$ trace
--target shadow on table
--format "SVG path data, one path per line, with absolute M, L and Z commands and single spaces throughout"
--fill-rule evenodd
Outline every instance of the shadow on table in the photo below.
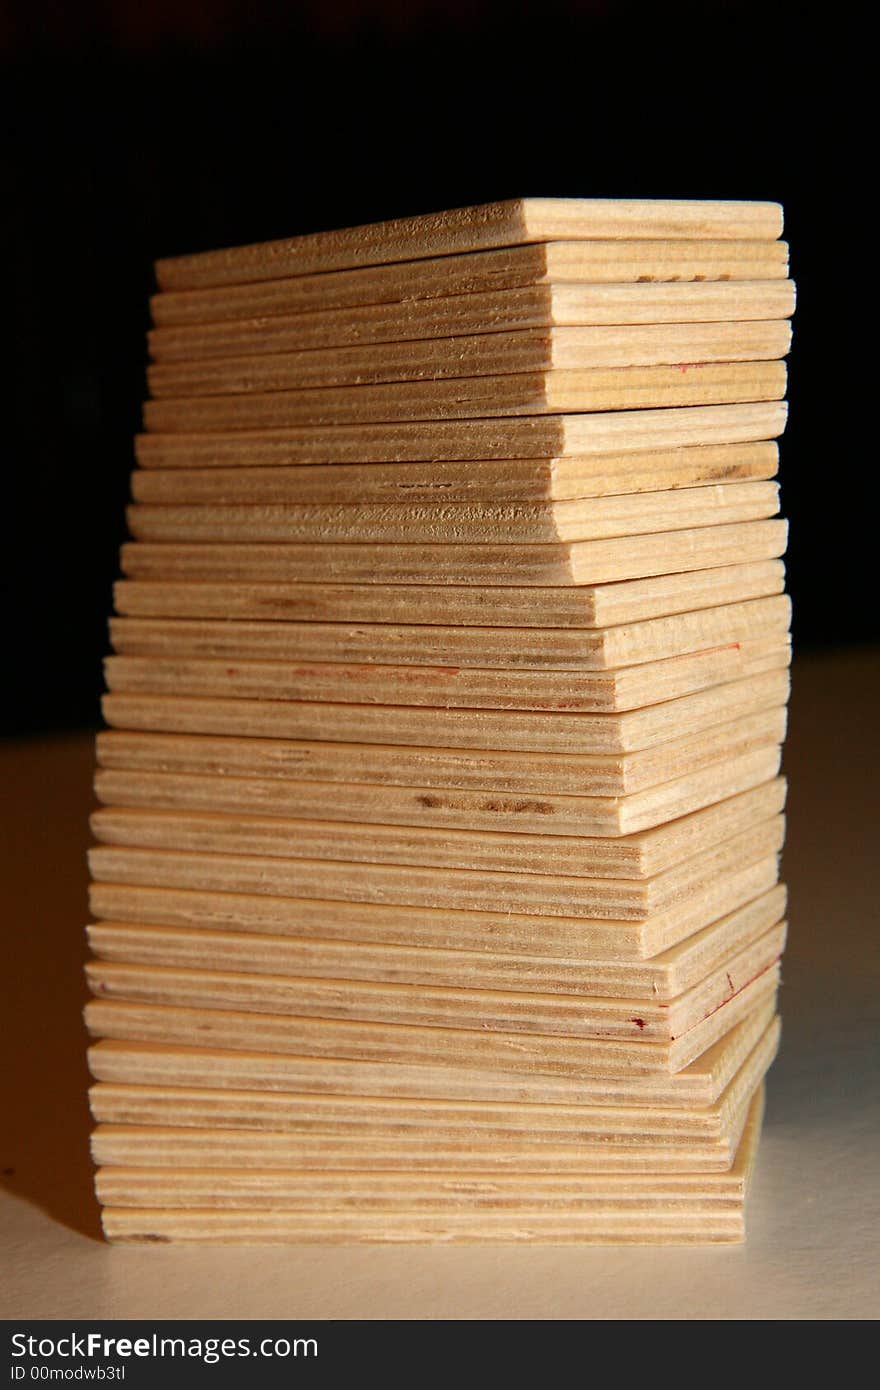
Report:
M 783 877 L 789 882 L 789 940 L 784 959 L 782 993 L 783 1041 L 779 1059 L 771 1072 L 766 1124 L 799 1126 L 810 1116 L 831 1127 L 856 1109 L 867 1121 L 869 1112 L 876 1114 L 876 1032 L 878 985 L 875 923 L 878 886 L 876 784 L 878 749 L 877 710 L 880 703 L 880 650 L 867 648 L 797 654 L 794 668 L 789 736 L 783 756 L 789 782 L 787 842 L 783 858 Z
M 0 868 L 7 907 L 2 949 L 3 1011 L 7 1040 L 6 1064 L 0 1073 L 0 1178 L 4 1186 L 66 1226 L 95 1239 L 102 1237 L 89 1151 L 88 1077 L 82 1008 L 86 995 L 82 972 L 86 957 L 88 812 L 92 804 L 94 738 L 90 734 L 0 743 L 0 782 L 3 792 Z

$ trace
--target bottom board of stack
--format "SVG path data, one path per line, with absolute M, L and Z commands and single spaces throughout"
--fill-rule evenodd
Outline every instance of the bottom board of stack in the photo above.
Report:
M 107 1237 L 116 1241 L 692 1243 L 741 1241 L 769 1068 L 780 1040 L 777 1000 L 787 901 L 779 876 L 786 792 L 780 769 L 789 684 L 789 620 L 774 474 L 785 409 L 777 399 L 704 399 L 656 410 L 623 381 L 610 410 L 590 397 L 532 417 L 367 426 L 364 459 L 343 464 L 333 450 L 356 448 L 359 425 L 252 429 L 247 368 L 218 378 L 225 432 L 204 431 L 186 399 L 144 436 L 111 633 L 93 832 L 88 1020 L 97 1190 Z M 492 454 L 436 458 L 431 440 L 492 438 Z M 653 285 L 638 285 L 639 314 L 650 322 Z M 296 388 L 251 397 L 257 403 L 302 395 Z

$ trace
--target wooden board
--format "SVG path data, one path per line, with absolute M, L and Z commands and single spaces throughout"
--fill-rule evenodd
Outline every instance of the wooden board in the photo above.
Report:
M 336 585 L 301 583 L 133 580 L 118 581 L 114 588 L 115 609 L 125 616 L 310 622 L 383 623 L 402 619 L 424 625 L 518 627 L 517 642 L 527 641 L 531 626 L 584 629 L 607 628 L 782 593 L 785 567 L 780 560 L 766 560 L 599 586 L 572 588 L 463 587 L 445 586 L 438 597 L 436 586 Z M 143 475 L 166 477 L 174 474 Z
M 605 1186 L 573 1177 L 536 1175 L 460 1178 L 433 1175 L 419 1179 L 401 1179 L 399 1175 L 348 1175 L 336 1178 L 315 1171 L 298 1177 L 260 1170 L 244 1173 L 234 1169 L 208 1177 L 197 1170 L 156 1170 L 112 1166 L 97 1170 L 96 1190 L 101 1203 L 120 1208 L 196 1209 L 200 1211 L 303 1214 L 307 1217 L 370 1214 L 491 1213 L 494 1219 L 499 1211 L 516 1216 L 525 1210 L 542 1212 L 585 1211 L 598 1214 L 632 1214 L 649 1222 L 655 1209 L 666 1219 L 671 1213 L 725 1213 L 738 1207 L 738 1198 L 710 1190 L 708 1196 L 699 1178 L 641 1188 L 630 1194 L 626 1184 Z
M 706 312 L 710 317 L 735 318 L 728 306 L 760 281 L 771 291 L 784 285 L 789 266 L 788 245 L 780 240 L 654 239 L 647 240 L 599 239 L 586 242 L 566 240 L 478 252 L 426 257 L 416 261 L 290 276 L 208 288 L 160 292 L 151 299 L 152 318 L 159 329 L 191 326 L 346 310 L 360 312 L 378 305 L 394 306 L 393 314 L 431 312 L 431 300 L 506 294 L 520 290 L 571 290 L 591 296 L 586 311 L 599 322 L 626 323 L 632 295 L 648 306 L 643 312 L 648 322 L 684 321 L 690 292 L 720 296 Z M 782 317 L 774 300 L 773 311 L 758 317 Z
M 351 272 L 324 277 L 323 292 L 310 276 L 229 289 L 227 317 L 204 322 L 193 317 L 198 313 L 224 314 L 223 294 L 215 291 L 157 296 L 153 302 L 157 321 L 183 307 L 185 322 L 157 327 L 147 336 L 151 355 L 159 363 L 186 363 L 238 356 L 417 341 L 461 335 L 505 333 L 536 328 L 594 326 L 606 330 L 593 341 L 618 341 L 620 326 L 670 327 L 674 336 L 680 325 L 741 325 L 789 319 L 795 308 L 795 284 L 789 279 L 770 279 L 661 283 L 584 284 L 571 280 L 437 296 L 444 283 L 455 286 L 489 276 L 485 255 L 439 262 L 425 278 L 411 265 L 384 272 L 366 272 L 361 290 L 367 295 L 412 293 L 390 304 L 356 300 L 336 307 L 323 307 L 354 293 Z M 518 277 L 516 269 L 496 270 L 502 280 Z M 778 247 L 771 243 L 773 270 L 780 266 Z M 684 268 L 692 273 L 697 257 L 689 266 L 678 252 Z M 692 352 L 688 360 L 703 360 L 701 352 Z M 315 305 L 312 310 L 296 312 L 302 304 Z M 256 306 L 255 313 L 246 313 L 249 302 Z
M 506 628 L 379 623 L 358 625 L 264 620 L 259 621 L 114 618 L 110 624 L 111 643 L 117 655 L 247 659 L 290 661 L 433 665 L 514 669 L 605 670 L 679 656 L 788 629 L 791 617 L 790 598 L 780 595 L 600 630 L 532 628 L 513 634 Z
M 775 888 L 779 878 L 777 856 L 769 855 L 716 876 L 708 886 L 653 915 L 648 923 L 586 921 L 576 918 L 543 917 L 537 944 L 534 917 L 497 913 L 455 913 L 390 905 L 381 910 L 263 895 L 97 882 L 90 884 L 90 909 L 96 917 L 136 923 L 146 922 L 199 929 L 270 934 L 308 943 L 342 943 L 338 948 L 367 959 L 372 948 L 383 946 L 419 951 L 470 952 L 480 955 L 487 969 L 497 969 L 500 978 L 534 962 L 537 953 L 560 978 L 578 979 L 578 961 L 604 958 L 602 978 L 619 983 L 629 966 L 664 953 Z M 304 958 L 311 950 L 307 943 L 302 948 Z M 359 953 L 354 950 L 356 943 L 366 948 Z M 325 947 L 317 945 L 315 960 Z
M 771 998 L 758 1005 L 720 1039 L 675 1076 L 579 1077 L 516 1077 L 485 1069 L 338 1059 L 183 1043 L 178 1036 L 189 1032 L 192 1012 L 93 1000 L 87 1008 L 90 1031 L 103 1038 L 89 1048 L 89 1067 L 97 1081 L 304 1094 L 329 1097 L 389 1098 L 497 1104 L 649 1107 L 691 1111 L 716 1104 L 773 1024 L 775 1001 Z
M 742 1213 L 712 1211 L 698 1215 L 587 1215 L 565 1212 L 562 1216 L 525 1212 L 499 1216 L 482 1213 L 477 1217 L 424 1214 L 391 1218 L 386 1214 L 333 1214 L 318 1215 L 235 1212 L 144 1210 L 104 1206 L 101 1221 L 106 1239 L 113 1244 L 136 1245 L 147 1243 L 241 1245 L 291 1244 L 295 1245 L 424 1244 L 460 1245 L 497 1244 L 696 1246 L 737 1244 L 745 1240 Z
M 241 1245 L 291 1244 L 295 1245 L 424 1244 L 460 1245 L 501 1244 L 684 1246 L 730 1245 L 745 1240 L 742 1214 L 712 1211 L 695 1216 L 586 1216 L 568 1211 L 562 1217 L 530 1212 L 498 1216 L 481 1213 L 478 1218 L 427 1214 L 391 1218 L 386 1214 L 357 1215 L 339 1214 L 314 1215 L 237 1212 L 142 1210 L 104 1206 L 101 1219 L 106 1240 L 117 1245 L 138 1245 L 146 1243 Z
M 162 290 L 178 290 L 328 271 L 352 266 L 373 265 L 561 239 L 577 241 L 602 239 L 661 240 L 665 239 L 774 240 L 781 235 L 783 217 L 781 205 L 765 202 L 521 198 L 506 201 L 398 219 L 341 230 L 326 231 L 252 245 L 162 259 L 156 263 L 157 282 Z
M 629 494 L 548 504 L 454 504 L 382 505 L 248 504 L 137 504 L 126 508 L 129 531 L 136 539 L 146 541 L 237 543 L 284 542 L 331 543 L 520 544 L 593 540 L 749 521 L 775 516 L 779 509 L 779 486 L 773 481 L 745 481 L 637 494 Z
M 108 834 L 111 820 L 134 828 L 149 811 L 162 812 L 171 827 L 185 818 L 191 834 L 202 840 L 213 835 L 230 850 L 232 837 L 262 852 L 275 853 L 298 834 L 298 821 L 341 822 L 337 847 L 344 843 L 346 820 L 365 826 L 411 826 L 463 832 L 482 831 L 543 836 L 548 861 L 557 867 L 580 852 L 583 861 L 620 865 L 634 862 L 638 857 L 629 841 L 617 850 L 621 837 L 670 824 L 770 781 L 779 769 L 779 744 L 773 741 L 626 797 L 507 793 L 503 789 L 419 788 L 337 782 L 266 782 L 120 770 L 99 771 L 96 780 L 99 797 L 117 812 L 96 811 L 92 825 Z M 452 856 L 467 856 L 474 838 L 461 839 L 458 851 L 453 837 L 444 851 L 437 836 L 421 838 L 440 855 L 448 868 Z M 498 841 L 501 858 L 523 856 L 532 862 L 536 853 Z M 420 840 L 407 836 L 404 863 L 417 856 Z M 485 867 L 494 847 L 487 842 L 483 850 L 474 849 L 475 859 Z M 304 827 L 302 833 L 315 843 L 330 832 Z M 578 845 L 552 847 L 546 841 L 578 836 Z M 376 840 L 376 854 L 385 863 L 395 863 Z M 674 824 L 666 839 L 674 844 L 680 832 Z M 402 837 L 392 831 L 387 838 L 393 847 Z M 598 837 L 592 853 L 583 837 Z
M 184 1008 L 197 1020 L 198 1040 L 209 1044 L 224 1039 L 224 1045 L 317 1055 L 408 1062 L 428 1062 L 503 1070 L 511 1073 L 579 1076 L 588 1071 L 596 1075 L 647 1075 L 678 1072 L 775 991 L 779 981 L 779 965 L 773 964 L 684 1034 L 670 1042 L 572 1036 L 451 1026 L 310 1015 L 305 989 L 300 987 L 301 1013 L 291 997 L 288 1012 L 268 1013 L 268 978 L 111 963 L 91 963 L 87 968 L 88 985 L 103 999 L 150 1007 Z M 279 990 L 270 992 L 276 1009 L 282 1002 Z
M 280 582 L 415 585 L 569 586 L 602 584 L 780 557 L 787 543 L 787 523 L 772 519 L 706 526 L 651 535 L 551 544 L 417 544 L 406 545 L 307 543 L 271 544 L 179 544 L 136 542 L 122 546 L 121 566 L 126 578 L 163 581 Z
M 780 633 L 608 671 L 506 670 L 470 667 L 386 665 L 171 657 L 111 656 L 103 664 L 107 686 L 114 693 L 208 696 L 245 699 L 485 709 L 615 713 L 649 706 L 719 684 L 790 665 L 790 644 L 785 623 Z
M 145 428 L 153 433 L 223 431 L 378 423 L 551 415 L 781 401 L 786 391 L 787 373 L 783 361 L 691 364 L 513 373 L 441 380 L 254 392 L 233 396 L 195 396 L 146 401 L 143 413 Z
M 322 704 L 318 703 L 109 693 L 101 703 L 107 723 L 120 729 L 350 743 L 389 743 L 457 749 L 496 749 L 567 754 L 622 753 L 648 748 L 682 735 L 683 729 L 696 732 L 752 709 L 787 698 L 788 668 L 775 670 L 712 686 L 690 695 L 618 714 L 437 709 L 397 706 L 392 715 L 386 706 Z
M 346 864 L 337 860 L 290 859 L 287 854 L 286 826 L 278 834 L 273 820 L 240 825 L 236 817 L 106 808 L 93 814 L 91 825 L 101 844 L 89 853 L 93 878 L 102 881 L 250 893 L 320 900 L 483 911 L 502 910 L 556 916 L 640 921 L 707 884 L 711 877 L 780 850 L 785 833 L 782 816 L 762 822 L 643 881 L 602 876 L 602 855 L 591 861 L 586 844 L 580 874 L 515 873 L 482 869 L 442 869 L 390 864 Z
M 259 1131 L 281 1135 L 327 1136 L 331 1148 L 335 1139 L 389 1139 L 399 1135 L 411 1144 L 421 1136 L 426 1148 L 433 1143 L 468 1140 L 485 1154 L 488 1144 L 527 1140 L 558 1145 L 603 1142 L 613 1146 L 629 1143 L 635 1148 L 679 1143 L 686 1161 L 694 1149 L 706 1143 L 729 1143 L 732 1159 L 742 1111 L 775 1056 L 780 1032 L 777 1018 L 767 1028 L 721 1096 L 711 1105 L 692 1109 L 653 1105 L 597 1106 L 556 1103 L 415 1099 L 208 1088 L 182 1085 L 98 1083 L 89 1090 L 91 1112 L 97 1124 Z M 127 1060 L 134 1065 L 140 1053 L 134 1049 Z
M 145 468 L 238 467 L 345 463 L 543 459 L 572 456 L 617 454 L 622 451 L 688 447 L 770 440 L 782 435 L 788 413 L 784 400 L 682 408 L 626 410 L 495 419 L 434 421 L 428 431 L 423 424 L 403 421 L 363 424 L 252 430 L 141 435 L 135 439 L 136 460 Z
M 144 1208 L 297 1213 L 358 1213 L 519 1212 L 525 1209 L 635 1212 L 649 1220 L 653 1208 L 665 1214 L 698 1210 L 725 1211 L 738 1203 L 734 1182 L 726 1188 L 706 1181 L 705 1176 L 672 1177 L 639 1183 L 562 1175 L 516 1174 L 457 1177 L 443 1174 L 405 1178 L 399 1174 L 375 1173 L 333 1175 L 314 1170 L 300 1173 L 271 1170 L 214 1170 L 210 1175 L 199 1169 L 166 1169 L 111 1166 L 99 1169 L 95 1180 L 99 1200 L 106 1205 L 131 1209 Z
M 311 350 L 304 344 L 272 350 L 271 327 L 263 330 L 261 350 L 240 355 L 155 363 L 147 369 L 148 387 L 152 398 L 182 398 L 427 381 L 523 373 L 678 365 L 688 369 L 698 364 L 770 361 L 784 357 L 791 347 L 791 325 L 784 319 L 740 323 L 674 324 L 584 327 L 572 326 L 521 328 L 508 332 L 466 332 L 434 337 L 424 335 L 417 341 L 318 346 Z
M 202 795 L 210 796 L 213 810 L 298 816 L 288 796 L 301 797 L 304 791 L 290 782 L 331 782 L 469 789 L 490 788 L 499 793 L 616 796 L 632 794 L 691 773 L 762 744 L 782 742 L 787 722 L 784 707 L 760 708 L 757 713 L 629 755 L 544 755 L 399 748 L 389 745 L 325 744 L 105 732 L 98 737 L 98 773 L 95 787 L 99 800 L 112 805 L 163 804 L 162 786 L 182 790 L 176 804 L 203 810 Z M 485 857 L 476 840 L 433 830 L 401 831 L 390 826 L 344 826 L 331 820 L 325 829 L 308 820 L 299 820 L 292 838 L 302 845 L 331 840 L 336 846 L 350 845 L 352 858 L 407 863 L 413 854 L 430 856 L 417 861 L 453 863 L 458 842 L 466 864 Z

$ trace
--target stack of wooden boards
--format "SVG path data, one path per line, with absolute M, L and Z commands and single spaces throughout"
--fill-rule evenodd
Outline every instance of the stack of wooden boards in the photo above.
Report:
M 213 1241 L 726 1241 L 742 1238 L 744 1197 L 760 1125 L 763 1077 L 778 1044 L 776 996 L 784 937 L 782 745 L 788 689 L 789 623 L 775 482 L 793 299 L 777 204 L 529 200 L 159 262 L 148 403 L 113 619 L 94 829 L 89 1022 L 98 1192 L 111 1239 Z

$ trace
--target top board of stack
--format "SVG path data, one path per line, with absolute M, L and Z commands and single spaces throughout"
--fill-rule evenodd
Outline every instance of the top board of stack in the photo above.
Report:
M 793 294 L 778 204 L 528 199 L 158 262 L 147 403 L 113 619 L 93 824 L 89 1030 L 97 1189 L 110 1239 L 207 1241 L 698 1242 L 738 1240 L 760 1126 L 764 1075 L 778 1047 L 777 986 L 787 924 L 779 871 L 785 788 L 779 773 L 788 694 L 789 616 L 776 482 Z

